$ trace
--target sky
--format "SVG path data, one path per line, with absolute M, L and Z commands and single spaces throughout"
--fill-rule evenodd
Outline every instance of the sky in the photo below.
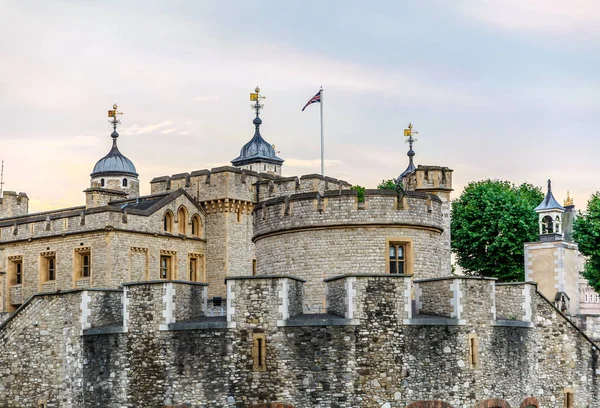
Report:
M 84 204 L 93 165 L 110 150 L 111 142 L 107 111 L 116 102 L 123 113 L 118 148 L 137 166 L 142 194 L 150 194 L 149 181 L 155 177 L 227 165 L 254 133 L 249 95 L 257 84 L 265 96 L 261 132 L 284 160 L 284 177 L 320 172 L 320 136 L 319 105 L 301 108 L 323 86 L 326 175 L 373 188 L 382 180 L 397 177 L 408 165 L 403 130 L 411 121 L 418 132 L 415 164 L 447 166 L 454 170 L 455 198 L 469 182 L 491 178 L 544 186 L 552 178 L 554 195 L 561 203 L 569 189 L 578 209 L 583 209 L 589 196 L 600 188 L 597 153 L 600 149 L 600 2 L 594 0 L 352 1 L 139 1 L 32 1 L 0 0 L 0 158 L 4 160 L 4 189 L 28 193 L 31 213 Z

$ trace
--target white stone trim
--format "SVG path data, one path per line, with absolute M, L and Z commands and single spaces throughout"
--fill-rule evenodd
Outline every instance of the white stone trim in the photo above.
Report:
M 123 314 L 123 331 L 126 332 L 128 331 L 129 311 L 129 307 L 130 301 L 128 297 L 128 288 L 126 285 L 123 290 L 122 300 Z
M 554 270 L 555 274 L 555 278 L 557 281 L 555 288 L 560 292 L 566 292 L 566 283 L 564 267 L 564 257 L 565 253 L 564 248 L 560 247 L 554 252 L 555 259 L 554 263 L 556 266 Z
M 463 310 L 462 304 L 460 299 L 463 297 L 463 293 L 460 287 L 460 279 L 455 279 L 450 286 L 450 290 L 453 292 L 453 296 L 449 303 L 453 306 L 453 311 L 450 317 L 459 320 L 461 319 L 461 314 Z
M 405 308 L 405 317 L 404 321 L 405 323 L 413 317 L 412 308 L 412 303 L 411 286 L 412 280 L 409 276 L 404 279 L 404 284 L 405 288 L 404 292 Z M 414 291 L 417 293 L 417 290 Z
M 278 326 L 284 324 L 285 320 L 289 319 L 289 278 L 282 278 L 282 290 L 278 291 L 278 298 L 281 299 L 281 303 L 278 308 L 279 312 L 281 318 L 277 322 Z
M 91 328 L 91 324 L 88 319 L 91 317 L 91 309 L 89 308 L 89 304 L 91 300 L 88 290 L 81 292 L 81 306 L 80 304 L 81 315 L 80 319 L 81 323 L 81 333 L 82 335 L 84 330 Z
M 523 314 L 522 320 L 526 322 L 532 322 L 532 306 L 531 289 L 531 285 L 526 283 L 523 286 L 522 292 L 524 301 L 523 302 L 524 316 Z
M 227 328 L 236 328 L 236 322 L 232 320 L 235 313 L 235 307 L 233 306 L 233 302 L 235 298 L 235 292 L 233 288 L 234 280 L 228 280 L 226 284 L 226 301 L 227 307 L 226 311 L 227 321 Z
M 346 313 L 345 317 L 348 319 L 354 319 L 355 306 L 354 302 L 356 297 L 356 291 L 354 288 L 354 284 L 356 281 L 356 277 L 350 277 L 345 280 L 346 298 L 345 302 L 346 304 Z
M 204 286 L 202 290 L 202 310 L 204 315 L 206 316 L 208 311 L 208 287 L 206 286 Z
M 173 300 L 175 293 L 175 289 L 172 282 L 168 282 L 162 285 L 165 290 L 165 293 L 162 298 L 163 302 L 163 310 L 164 324 L 160 325 L 160 330 L 168 330 L 168 325 L 175 322 L 174 314 L 175 308 L 175 304 Z
M 497 316 L 496 311 L 496 293 L 495 289 L 496 289 L 495 281 L 490 281 L 491 288 L 492 304 L 491 309 L 492 317 L 492 321 L 495 321 Z

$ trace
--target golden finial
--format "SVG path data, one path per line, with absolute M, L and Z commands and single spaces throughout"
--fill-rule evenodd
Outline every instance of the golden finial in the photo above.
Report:
M 574 205 L 573 200 L 570 196 L 570 192 L 568 190 L 567 192 L 567 197 L 564 201 L 564 206 L 572 206 Z

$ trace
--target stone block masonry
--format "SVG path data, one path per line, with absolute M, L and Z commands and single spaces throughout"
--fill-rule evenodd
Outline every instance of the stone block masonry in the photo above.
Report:
M 127 311 L 117 312 L 119 291 L 79 290 L 34 296 L 18 312 L 0 326 L 0 399 L 8 406 L 35 406 L 41 401 L 49 407 L 65 406 L 90 407 L 130 406 L 251 407 L 261 404 L 287 404 L 296 408 L 331 407 L 388 407 L 426 406 L 424 401 L 441 401 L 451 407 L 480 407 L 492 400 L 513 408 L 535 400 L 540 407 L 564 406 L 564 388 L 573 389 L 574 407 L 598 406 L 600 388 L 595 380 L 599 350 L 529 284 L 521 285 L 531 291 L 531 325 L 525 326 L 488 322 L 490 310 L 476 316 L 476 307 L 492 307 L 495 292 L 493 280 L 461 279 L 464 325 L 425 323 L 418 319 L 404 319 L 411 291 L 411 277 L 388 275 L 348 275 L 328 280 L 329 306 L 356 321 L 319 325 L 320 316 L 298 315 L 303 281 L 287 276 L 232 277 L 227 280 L 230 296 L 228 329 L 225 321 L 209 323 L 202 312 L 206 297 L 203 285 L 176 281 L 126 283 L 122 301 Z M 255 354 L 255 338 L 266 340 L 263 356 Z M 256 370 L 256 358 L 264 358 L 264 370 Z M 285 324 L 301 316 L 304 325 Z M 477 359 L 473 363 L 471 344 L 476 344 Z M 114 320 L 122 316 L 122 328 L 115 328 Z M 81 321 L 93 326 L 81 333 Z

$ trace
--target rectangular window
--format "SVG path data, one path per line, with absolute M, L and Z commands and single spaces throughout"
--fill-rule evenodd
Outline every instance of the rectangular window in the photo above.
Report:
M 405 274 L 405 253 L 406 248 L 404 244 L 395 244 L 391 243 L 389 247 L 389 273 L 394 274 Z
M 171 278 L 172 272 L 172 260 L 171 256 L 161 255 L 160 260 L 160 279 L 165 279 L 169 280 L 173 278 Z
M 265 333 L 254 333 L 253 336 L 252 357 L 253 359 L 253 371 L 266 371 L 266 337 Z
M 55 281 L 56 277 L 56 257 L 54 252 L 47 252 L 42 254 L 41 259 L 41 274 L 42 282 Z
M 195 283 L 198 279 L 198 259 L 196 258 L 190 258 L 189 261 L 189 280 Z
M 258 260 L 254 259 L 252 261 L 252 276 L 256 276 L 257 272 L 257 261 Z
M 13 265 L 14 271 L 14 285 L 21 285 L 23 281 L 23 265 L 22 260 L 15 260 L 14 262 L 13 260 L 14 267 Z
M 478 339 L 476 334 L 472 333 L 468 335 L 468 341 L 469 357 L 468 355 L 469 366 L 472 368 L 477 368 L 479 360 L 478 351 Z
M 76 248 L 74 256 L 74 273 L 75 279 L 86 279 L 91 277 L 91 249 L 88 247 L 84 248 Z
M 564 407 L 567 408 L 573 408 L 574 406 L 573 391 L 569 388 L 568 387 L 565 391 L 564 396 L 564 400 L 565 402 Z

